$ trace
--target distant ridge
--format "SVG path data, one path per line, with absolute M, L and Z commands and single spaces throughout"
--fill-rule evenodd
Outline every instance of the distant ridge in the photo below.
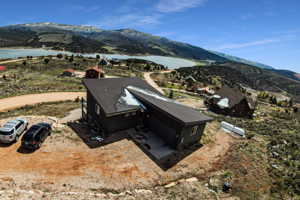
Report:
M 213 53 L 220 56 L 232 61 L 238 62 L 251 65 L 264 69 L 274 69 L 273 67 L 260 63 L 252 61 L 251 61 L 241 58 L 234 56 L 229 55 L 222 53 L 214 51 L 210 51 Z
M 40 22 L 36 23 L 32 23 L 13 25 L 2 27 L 0 27 L 0 47 L 28 47 L 39 48 L 44 46 L 49 47 L 55 50 L 65 50 L 78 53 L 114 53 L 130 55 L 154 55 L 176 57 L 188 59 L 196 61 L 205 60 L 212 60 L 221 63 L 234 61 L 234 62 L 247 64 L 259 68 L 273 70 L 274 72 L 290 78 L 299 81 L 299 74 L 286 70 L 277 70 L 270 66 L 214 51 L 210 51 L 202 48 L 185 43 L 170 40 L 166 38 L 145 33 L 132 29 L 105 30 L 93 26 L 60 24 L 49 22 Z
M 89 53 L 118 53 L 132 55 L 156 55 L 178 57 L 196 60 L 204 60 L 209 59 L 223 62 L 228 60 L 224 58 L 199 47 L 198 47 L 184 43 L 173 41 L 166 38 L 155 36 L 137 31 L 132 29 L 108 30 L 104 30 L 91 26 L 83 26 L 59 24 L 48 22 L 41 23 L 23 24 L 0 27 L 0 47 L 24 46 L 33 47 L 40 47 L 44 46 L 51 47 L 58 50 L 63 49 L 74 52 Z M 90 45 L 85 45 L 86 42 Z

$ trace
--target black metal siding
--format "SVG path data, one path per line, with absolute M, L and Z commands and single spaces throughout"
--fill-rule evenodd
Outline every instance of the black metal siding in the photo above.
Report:
M 148 106 L 147 107 L 147 116 L 145 120 L 145 123 L 148 128 L 153 132 L 159 136 L 169 145 L 174 148 L 177 148 L 177 146 L 180 140 L 180 134 L 183 127 L 183 125 L 178 122 L 170 117 Z
M 207 123 L 203 123 L 195 126 L 199 126 L 198 127 L 197 131 L 195 135 L 192 135 L 192 130 L 194 126 L 187 126 L 182 129 L 181 135 L 183 139 L 182 141 L 183 141 L 180 145 L 181 148 L 187 147 L 196 143 L 200 141 L 204 131 L 206 124 Z
M 142 122 L 141 114 L 138 112 L 134 112 L 137 114 L 133 115 L 133 113 L 122 114 L 114 116 L 108 117 L 105 114 L 103 108 L 99 105 L 101 109 L 100 110 L 100 117 L 96 112 L 96 105 L 97 103 L 89 91 L 87 91 L 87 109 L 88 119 L 93 122 L 97 124 L 99 128 L 100 127 L 103 128 L 106 133 L 112 133 L 118 131 L 136 127 L 136 125 L 137 125 Z
M 104 117 L 100 120 L 104 127 L 106 132 L 108 133 L 112 133 L 117 131 L 124 130 L 132 128 L 135 128 L 137 125 L 142 123 L 142 119 L 139 112 L 136 112 L 134 116 L 133 113 L 122 114 L 120 115 L 109 117 Z

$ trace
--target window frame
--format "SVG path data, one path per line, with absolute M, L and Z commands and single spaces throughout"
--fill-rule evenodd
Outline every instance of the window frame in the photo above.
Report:
M 197 135 L 198 130 L 199 126 L 200 125 L 196 125 L 192 127 L 191 134 L 190 136 L 193 136 Z
M 97 104 L 95 104 L 95 111 L 98 116 L 102 115 L 101 114 L 101 107 Z

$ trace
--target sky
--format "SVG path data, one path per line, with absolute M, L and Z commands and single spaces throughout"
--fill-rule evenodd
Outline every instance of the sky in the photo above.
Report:
M 53 0 L 49 1 L 31 0 L 21 1 L 11 0 L 1 2 L 0 26 L 14 24 L 38 22 L 50 22 L 79 25 L 89 25 L 96 26 L 103 29 L 113 29 L 130 28 L 178 41 L 189 43 L 207 49 L 217 51 L 270 65 L 276 68 L 285 69 L 289 69 L 300 73 L 300 0 L 195 0 L 111 0 L 107 1 L 93 0 Z

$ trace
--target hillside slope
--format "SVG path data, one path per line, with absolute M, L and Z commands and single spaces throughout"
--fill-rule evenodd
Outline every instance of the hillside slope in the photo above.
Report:
M 300 75 L 291 71 L 283 70 L 277 70 L 269 66 L 259 63 L 213 51 L 209 51 L 189 44 L 173 41 L 163 37 L 156 36 L 131 29 L 109 30 L 105 30 L 90 26 L 84 26 L 49 23 L 34 23 L 30 24 L 23 24 L 0 27 L 0 47 L 32 47 L 37 48 L 45 46 L 58 50 L 65 50 L 80 53 L 116 53 L 130 55 L 155 55 L 177 57 L 196 60 L 213 60 L 220 63 L 229 62 L 243 63 L 250 66 L 254 66 L 265 69 L 269 69 L 271 72 L 296 80 L 300 80 Z
M 228 84 L 234 85 L 239 84 L 250 87 L 257 90 L 277 92 L 285 92 L 293 96 L 300 103 L 300 82 L 281 75 L 271 70 L 258 68 L 253 66 L 240 63 L 228 62 L 223 64 L 210 66 L 205 66 L 201 67 L 197 66 L 188 68 L 181 68 L 177 70 L 180 74 L 184 77 L 191 75 L 196 79 L 203 82 L 209 82 L 213 78 L 217 77 L 221 78 L 222 82 Z
M 202 48 L 183 43 L 172 41 L 165 38 L 159 37 L 129 29 L 113 30 L 114 31 L 104 30 L 89 26 L 76 26 L 51 23 L 36 23 L 32 24 L 25 24 L 8 26 L 0 28 L 0 40 L 3 41 L 0 45 L 0 47 L 15 46 L 24 46 L 39 47 L 46 44 L 48 47 L 63 48 L 74 51 L 79 50 L 73 46 L 81 46 L 81 50 L 86 53 L 97 52 L 101 53 L 105 52 L 110 53 L 139 54 L 146 54 L 168 56 L 173 56 L 191 59 L 202 60 L 209 59 L 223 62 L 228 60 L 227 59 L 212 53 Z M 64 39 L 70 37 L 71 34 L 75 38 L 71 46 Z M 89 42 L 89 49 L 84 43 Z M 30 42 L 34 39 L 34 43 Z
M 222 53 L 214 51 L 210 51 L 213 53 L 220 56 L 225 58 L 231 61 L 236 62 L 242 63 L 254 66 L 265 69 L 274 69 L 273 67 L 260 63 L 252 61 L 251 61 L 241 58 L 234 56 L 229 55 Z

